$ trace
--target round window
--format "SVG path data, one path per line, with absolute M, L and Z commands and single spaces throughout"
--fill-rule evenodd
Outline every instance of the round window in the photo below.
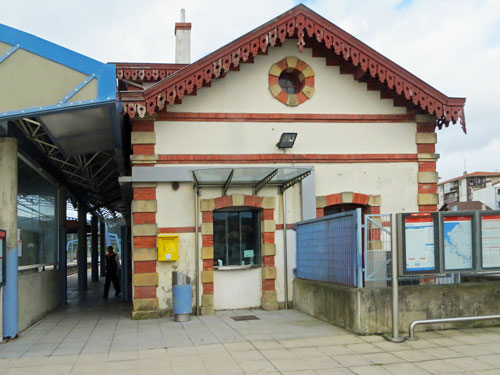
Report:
M 283 91 L 284 91 L 288 94 L 297 94 L 303 89 L 304 85 L 304 79 L 300 77 L 300 72 L 295 69 L 293 69 L 290 71 L 287 70 L 282 72 L 279 77 L 279 84 Z
M 272 95 L 278 100 L 284 104 L 291 106 L 295 106 L 303 103 L 311 98 L 314 92 L 314 72 L 310 66 L 303 61 L 295 57 L 287 57 L 273 64 L 269 72 L 269 89 Z

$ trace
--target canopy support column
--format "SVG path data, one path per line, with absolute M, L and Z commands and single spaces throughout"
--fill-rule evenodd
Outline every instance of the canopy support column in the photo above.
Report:
M 99 255 L 98 250 L 98 219 L 96 215 L 92 215 L 91 222 L 91 278 L 93 282 L 99 281 L 98 256 Z
M 86 208 L 83 202 L 79 202 L 78 207 L 78 243 L 77 258 L 78 280 L 78 289 L 82 291 L 87 289 L 87 240 L 86 217 Z
M 2 211 L 0 215 L 0 229 L 6 230 L 6 283 L 3 289 L 3 307 L 0 311 L 3 324 L 2 325 L 3 329 L 0 338 L 15 338 L 18 333 L 18 273 L 17 208 L 18 180 L 18 148 L 17 139 L 5 137 L 0 137 L 0 206 Z
M 106 247 L 105 238 L 105 222 L 101 220 L 100 225 L 99 232 L 100 252 L 100 276 L 103 277 L 105 276 L 105 256 L 106 250 L 105 245 Z

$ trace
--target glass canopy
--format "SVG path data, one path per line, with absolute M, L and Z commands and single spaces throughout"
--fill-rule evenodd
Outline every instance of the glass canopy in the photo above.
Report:
M 238 168 L 220 168 L 200 169 L 192 171 L 194 183 L 199 187 L 208 186 L 221 186 L 224 190 L 224 194 L 230 186 L 253 186 L 256 194 L 265 185 L 280 186 L 282 192 L 311 174 L 311 168 L 275 167 L 240 167 Z

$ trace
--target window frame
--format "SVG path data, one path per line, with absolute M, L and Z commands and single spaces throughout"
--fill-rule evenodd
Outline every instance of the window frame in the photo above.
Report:
M 214 225 L 213 236 L 213 246 L 214 250 L 213 265 L 214 270 L 233 269 L 241 269 L 262 267 L 263 263 L 262 252 L 263 244 L 262 221 L 262 209 L 245 206 L 240 206 L 236 207 L 227 207 L 212 211 L 212 217 Z M 254 264 L 244 264 L 246 265 L 236 264 L 232 265 L 226 264 L 220 265 L 216 262 L 220 257 L 217 256 L 216 251 L 215 215 L 218 213 L 227 213 L 227 212 L 231 213 L 250 212 L 254 213 L 256 217 L 255 230 L 257 231 L 256 246 L 254 260 Z M 243 250 L 240 242 L 240 264 L 241 262 L 241 255 Z M 240 225 L 239 230 L 241 236 L 241 227 Z

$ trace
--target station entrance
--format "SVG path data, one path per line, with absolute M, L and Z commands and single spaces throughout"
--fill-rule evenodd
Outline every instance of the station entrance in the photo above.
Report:
M 125 184 L 120 184 L 119 178 L 130 173 L 130 168 L 123 145 L 129 144 L 116 95 L 116 67 L 112 64 L 104 64 L 34 36 L 0 24 L 0 181 L 0 228 L 6 235 L 4 254 L 0 254 L 1 269 L 0 288 L 2 295 L 0 314 L 2 325 L 1 337 L 11 338 L 59 306 L 80 301 L 91 295 L 99 284 L 101 290 L 104 283 L 104 260 L 106 248 L 112 245 L 121 258 L 120 280 L 122 287 L 120 302 L 131 301 L 131 253 L 129 237 L 130 219 L 130 195 Z

